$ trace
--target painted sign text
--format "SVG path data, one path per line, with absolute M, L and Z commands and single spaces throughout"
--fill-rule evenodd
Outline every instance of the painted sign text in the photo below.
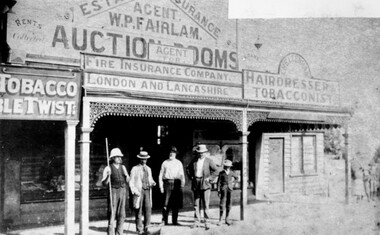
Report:
M 328 81 L 313 79 L 291 78 L 285 77 L 275 74 L 248 71 L 244 71 L 244 98 L 252 100 L 286 103 L 325 105 L 332 106 L 339 105 L 339 89 L 337 83 Z
M 0 100 L 0 116 L 6 117 L 9 116 L 30 119 L 42 119 L 46 117 L 54 119 L 58 116 L 65 118 L 76 117 L 77 113 L 78 84 L 74 81 L 34 78 L 21 78 L 13 77 L 7 74 L 0 74 L 0 93 L 2 97 Z
M 226 98 L 233 98 L 240 99 L 242 94 L 241 88 L 235 87 L 230 87 L 213 85 L 182 82 L 151 79 L 136 78 L 130 77 L 87 73 L 85 78 L 84 85 L 87 88 L 97 88 L 124 91 L 147 92 L 166 94 L 171 94 L 203 97 Z

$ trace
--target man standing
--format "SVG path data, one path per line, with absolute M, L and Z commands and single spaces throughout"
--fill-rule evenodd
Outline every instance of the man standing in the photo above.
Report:
M 159 175 L 159 185 L 161 193 L 164 193 L 164 200 L 162 214 L 162 223 L 166 225 L 168 224 L 168 218 L 170 207 L 172 210 L 172 221 L 173 225 L 178 225 L 178 212 L 182 205 L 183 200 L 182 189 L 185 184 L 185 180 L 183 167 L 182 162 L 176 159 L 177 151 L 176 147 L 172 147 L 169 154 L 169 158 L 162 163 L 161 168 Z
M 127 171 L 124 165 L 122 165 L 122 159 L 123 155 L 119 148 L 113 148 L 110 153 L 110 165 L 104 168 L 102 182 L 105 186 L 109 183 L 111 183 L 110 204 L 109 208 L 110 210 L 108 217 L 108 235 L 119 235 L 123 234 L 123 230 L 124 222 L 126 215 L 125 208 L 127 196 L 127 184 L 129 180 L 129 176 Z M 116 230 L 115 227 L 115 218 L 116 220 Z
M 152 199 L 151 188 L 156 185 L 152 177 L 151 168 L 146 165 L 147 161 L 150 157 L 146 151 L 141 151 L 137 156 L 140 160 L 140 164 L 133 167 L 131 171 L 131 178 L 129 182 L 130 188 L 134 198 L 133 202 L 135 210 L 136 216 L 136 229 L 139 235 L 147 231 L 151 221 L 151 217 Z M 144 226 L 142 221 L 142 217 L 144 213 Z
M 212 159 L 205 157 L 208 153 L 207 147 L 203 144 L 199 144 L 196 148 L 196 152 L 199 158 L 195 160 L 187 167 L 187 173 L 189 177 L 192 181 L 192 188 L 194 195 L 194 205 L 196 221 L 192 227 L 199 227 L 201 220 L 200 221 L 201 210 L 200 205 L 202 205 L 204 212 L 205 225 L 205 229 L 208 230 L 209 228 L 208 220 L 209 218 L 209 205 L 211 189 L 211 184 L 216 178 L 218 174 L 217 168 L 215 164 Z

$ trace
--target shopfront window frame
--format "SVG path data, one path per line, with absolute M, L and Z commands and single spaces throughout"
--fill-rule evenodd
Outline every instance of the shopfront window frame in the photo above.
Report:
M 295 134 L 291 134 L 291 143 L 292 144 L 291 151 L 291 170 L 290 177 L 307 177 L 318 176 L 318 166 L 317 145 L 317 134 L 311 133 L 299 133 Z M 305 137 L 313 137 L 313 168 L 312 172 L 311 170 L 305 171 L 305 146 L 304 141 Z M 294 137 L 300 137 L 301 140 L 300 144 L 301 148 L 300 154 L 301 153 L 299 161 L 300 161 L 299 167 L 299 171 L 295 172 L 294 167 L 295 169 L 295 153 L 293 152 L 294 142 Z

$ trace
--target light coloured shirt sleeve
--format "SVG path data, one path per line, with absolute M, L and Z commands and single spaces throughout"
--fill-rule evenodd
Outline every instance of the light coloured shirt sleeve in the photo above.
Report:
M 179 167 L 180 165 L 179 173 L 181 181 L 181 187 L 184 187 L 185 185 L 185 178 L 183 166 L 181 162 L 179 160 Z
M 128 183 L 130 179 L 128 172 L 125 166 L 123 164 L 122 167 L 124 174 L 126 178 L 126 182 Z
M 107 165 L 104 169 L 102 175 L 103 173 L 102 182 L 103 182 L 107 179 L 108 175 L 108 172 L 110 172 L 110 167 L 108 166 Z
M 165 161 L 164 161 L 161 166 L 160 172 L 159 175 L 159 185 L 160 189 L 163 189 L 163 177 L 165 170 L 166 166 L 165 168 Z

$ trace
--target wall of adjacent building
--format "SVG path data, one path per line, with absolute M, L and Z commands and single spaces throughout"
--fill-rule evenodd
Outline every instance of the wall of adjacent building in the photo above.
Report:
M 247 69 L 277 73 L 279 64 L 282 58 L 290 53 L 298 53 L 307 61 L 314 78 L 340 82 L 341 104 L 347 107 L 353 111 L 353 115 L 349 124 L 349 142 L 351 158 L 357 151 L 361 152 L 360 160 L 367 164 L 373 156 L 375 150 L 380 144 L 380 120 L 376 117 L 380 116 L 380 81 L 379 77 L 380 69 L 378 62 L 380 58 L 380 19 L 375 19 L 325 18 L 321 19 L 304 19 L 238 20 L 238 43 L 239 65 L 240 69 Z M 255 43 L 262 44 L 259 50 L 255 47 Z

